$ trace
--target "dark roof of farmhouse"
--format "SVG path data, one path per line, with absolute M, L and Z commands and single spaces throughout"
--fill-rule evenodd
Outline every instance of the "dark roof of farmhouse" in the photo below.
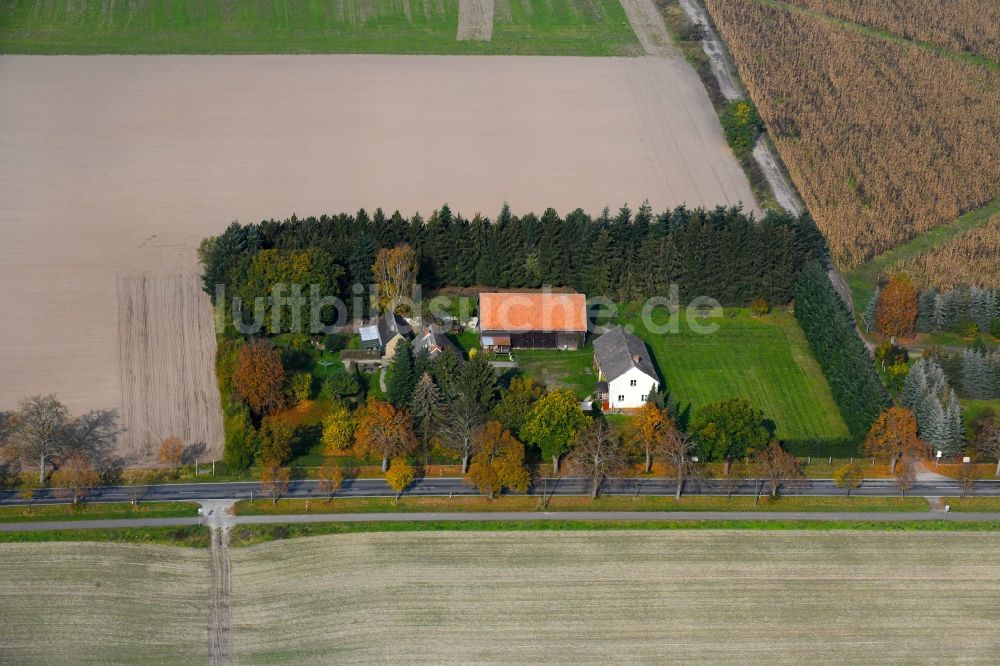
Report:
M 637 368 L 651 377 L 657 378 L 657 374 L 649 353 L 643 341 L 637 337 L 626 332 L 623 327 L 617 326 L 594 340 L 593 345 L 598 365 L 608 381 L 612 381 L 632 369 Z
M 458 354 L 458 349 L 450 339 L 442 332 L 440 327 L 436 324 L 431 324 L 425 328 L 423 332 L 416 340 L 414 347 L 415 352 L 425 350 L 432 356 L 440 353 L 444 351 L 449 351 Z
M 409 337 L 412 333 L 412 328 L 400 315 L 393 313 L 386 313 L 373 322 L 365 326 L 361 327 L 359 332 L 363 342 L 376 341 L 383 345 L 387 344 L 397 333 L 404 337 Z

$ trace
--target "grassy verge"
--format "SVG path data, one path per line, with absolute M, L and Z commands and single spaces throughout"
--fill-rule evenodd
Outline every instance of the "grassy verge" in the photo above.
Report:
M 42 54 L 148 53 L 152 54 L 351 53 L 588 55 L 596 56 L 637 55 L 641 49 L 618 0 L 526 0 L 505 5 L 510 11 L 496 13 L 491 41 L 457 41 L 459 0 L 395 2 L 391 0 L 346 0 L 342 3 L 296 2 L 285 0 L 262 0 L 255 2 L 220 3 L 197 0 L 127 0 L 111 3 L 100 0 L 18 0 L 0 3 L 0 52 Z
M 964 499 L 957 497 L 941 498 L 941 504 L 949 504 L 952 511 L 961 512 L 1000 512 L 1000 497 L 968 497 Z
M 833 512 L 839 511 L 884 512 L 928 511 L 927 501 L 921 497 L 784 497 L 774 500 L 763 496 L 755 507 L 754 497 L 686 496 L 677 502 L 673 497 L 627 496 L 605 496 L 595 500 L 584 497 L 557 497 L 551 498 L 547 508 L 549 512 L 614 511 L 798 511 Z M 335 498 L 331 501 L 287 499 L 272 503 L 268 501 L 239 501 L 236 506 L 237 515 L 262 515 L 344 513 L 487 512 L 519 511 L 528 512 L 541 510 L 541 498 L 534 496 L 507 496 L 492 500 L 480 497 L 404 497 L 398 503 L 389 498 Z
M 958 218 L 952 223 L 937 227 L 918 236 L 906 243 L 878 256 L 846 274 L 845 277 L 852 291 L 857 320 L 861 322 L 861 316 L 881 276 L 895 265 L 924 253 L 963 234 L 985 222 L 1000 212 L 1000 197 L 981 207 L 968 212 Z
M 928 521 L 805 521 L 786 520 L 768 521 L 742 520 L 666 521 L 584 521 L 563 520 L 531 522 L 477 521 L 404 522 L 380 523 L 325 523 L 274 525 L 243 525 L 233 529 L 230 542 L 233 547 L 249 546 L 259 543 L 291 538 L 326 535 L 377 532 L 486 531 L 519 531 L 564 530 L 587 531 L 625 530 L 777 530 L 803 530 L 826 531 L 830 530 L 988 532 L 1000 531 L 1000 522 L 987 521 L 975 522 L 962 522 L 942 520 Z
M 711 68 L 709 57 L 702 50 L 699 32 L 687 16 L 676 0 L 655 0 L 656 5 L 664 19 L 667 29 L 679 51 L 698 74 L 719 118 L 726 112 L 729 104 L 722 94 Z M 737 154 L 736 158 L 748 179 L 755 199 L 761 209 L 769 209 L 781 210 L 782 206 L 778 202 L 760 166 L 749 152 L 744 154 Z
M 822 442 L 843 442 L 849 435 L 832 396 L 826 379 L 793 315 L 783 309 L 776 309 L 766 316 L 756 316 L 741 308 L 726 308 L 724 316 L 700 323 L 718 325 L 714 334 L 695 333 L 681 312 L 676 332 L 650 333 L 639 318 L 622 321 L 633 326 L 636 334 L 649 346 L 660 373 L 689 416 L 700 407 L 713 402 L 734 398 L 745 398 L 776 423 L 776 436 L 784 440 Z M 809 452 L 813 455 L 827 456 L 822 446 L 817 445 Z M 841 458 L 846 452 L 839 446 L 828 454 Z
M 188 547 L 207 548 L 210 544 L 210 529 L 203 526 L 180 526 L 176 527 L 113 528 L 106 529 L 58 530 L 23 532 L 0 532 L 0 543 L 67 542 L 108 542 L 142 544 L 155 544 Z
M 67 504 L 52 505 L 12 506 L 0 507 L 0 522 L 11 523 L 27 522 L 118 519 L 144 518 L 192 517 L 197 515 L 198 504 L 193 502 L 149 502 L 134 506 L 128 503 L 97 503 L 74 506 Z

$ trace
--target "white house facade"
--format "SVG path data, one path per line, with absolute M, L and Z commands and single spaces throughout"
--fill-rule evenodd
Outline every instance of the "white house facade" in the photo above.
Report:
M 659 382 L 657 373 L 644 343 L 637 337 L 625 332 L 622 327 L 616 327 L 594 340 L 595 362 L 599 378 L 595 395 L 605 410 L 634 410 L 646 403 L 650 395 L 658 390 Z

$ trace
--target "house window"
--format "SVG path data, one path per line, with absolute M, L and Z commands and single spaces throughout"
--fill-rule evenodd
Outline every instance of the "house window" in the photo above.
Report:
M 637 386 L 637 381 L 636 379 L 632 379 L 631 381 L 630 379 L 630 386 L 633 387 Z
M 641 396 L 641 399 L 643 402 L 647 401 L 648 397 L 649 396 L 645 394 Z
M 620 402 L 624 402 L 625 398 L 625 396 L 623 395 L 619 395 L 618 397 L 618 401 Z

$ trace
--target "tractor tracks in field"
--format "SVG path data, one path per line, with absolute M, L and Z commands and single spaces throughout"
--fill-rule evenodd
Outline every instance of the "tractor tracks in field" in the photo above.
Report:
M 211 530 L 210 571 L 209 652 L 209 664 L 213 666 L 229 665 L 233 663 L 230 640 L 231 632 L 231 568 L 229 548 L 234 503 L 230 501 L 202 501 L 202 514 Z

